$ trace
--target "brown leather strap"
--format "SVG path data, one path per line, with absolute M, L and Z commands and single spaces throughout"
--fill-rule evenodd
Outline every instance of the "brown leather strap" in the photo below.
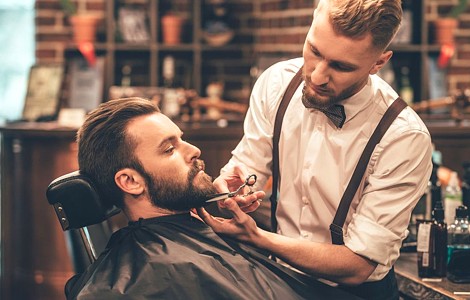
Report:
M 343 237 L 343 226 L 353 198 L 356 193 L 366 169 L 372 153 L 375 147 L 379 142 L 389 127 L 399 114 L 407 105 L 405 101 L 399 97 L 394 102 L 387 110 L 373 133 L 364 150 L 356 166 L 356 168 L 348 185 L 343 195 L 335 215 L 333 222 L 330 226 L 331 237 L 333 244 L 341 245 L 344 244 Z
M 294 76 L 288 86 L 279 106 L 276 116 L 275 120 L 273 136 L 273 148 L 272 181 L 272 192 L 270 197 L 271 207 L 271 230 L 276 233 L 277 230 L 276 210 L 277 208 L 277 194 L 279 179 L 279 142 L 281 129 L 284 115 L 292 97 L 295 92 L 303 80 L 302 73 L 303 65 L 299 70 Z

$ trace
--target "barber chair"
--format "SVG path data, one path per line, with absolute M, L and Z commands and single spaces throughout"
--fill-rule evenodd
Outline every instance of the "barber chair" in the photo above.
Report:
M 106 204 L 101 200 L 97 191 L 94 187 L 93 183 L 86 175 L 79 171 L 75 171 L 64 175 L 52 181 L 47 188 L 46 195 L 48 202 L 53 206 L 62 228 L 66 234 L 67 247 L 76 273 L 80 273 L 84 271 L 88 265 L 95 261 L 99 255 L 104 249 L 112 233 L 112 230 L 109 218 L 119 213 L 120 209 L 113 205 Z

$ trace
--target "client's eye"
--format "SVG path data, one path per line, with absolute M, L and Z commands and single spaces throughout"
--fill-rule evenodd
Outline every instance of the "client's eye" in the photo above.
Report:
M 165 153 L 171 154 L 175 149 L 175 147 L 173 146 L 169 146 L 165 151 Z

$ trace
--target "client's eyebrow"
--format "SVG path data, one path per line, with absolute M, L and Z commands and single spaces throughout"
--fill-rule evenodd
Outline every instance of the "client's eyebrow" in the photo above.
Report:
M 174 135 L 169 136 L 163 139 L 158 146 L 158 148 L 162 149 L 165 148 L 166 145 L 175 143 L 178 139 L 182 137 L 183 133 L 184 132 L 180 132 L 180 136 Z

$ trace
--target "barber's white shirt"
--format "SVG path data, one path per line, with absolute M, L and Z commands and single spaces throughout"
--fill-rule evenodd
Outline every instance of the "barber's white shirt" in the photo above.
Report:
M 293 97 L 284 117 L 280 139 L 280 190 L 277 214 L 280 235 L 317 242 L 331 243 L 329 228 L 343 194 L 366 144 L 386 110 L 399 95 L 378 76 L 373 75 L 361 91 L 341 103 L 345 107 L 346 120 L 342 128 L 337 128 L 322 112 L 304 107 L 301 101 L 303 82 Z M 413 110 L 408 107 L 401 112 L 374 150 L 364 176 L 353 200 L 343 229 L 345 246 L 355 252 L 379 264 L 367 281 L 376 281 L 384 277 L 398 258 L 401 243 L 408 233 L 407 228 L 412 210 L 425 190 L 432 169 L 431 156 L 431 138 L 424 124 Z M 244 124 L 244 137 L 233 152 L 233 156 L 222 172 L 234 164 L 243 164 L 258 177 L 258 186 L 262 187 L 271 174 L 272 158 L 272 138 L 276 112 L 288 84 L 303 63 L 303 58 L 278 63 L 266 70 L 257 81 L 252 92 L 249 109 Z

